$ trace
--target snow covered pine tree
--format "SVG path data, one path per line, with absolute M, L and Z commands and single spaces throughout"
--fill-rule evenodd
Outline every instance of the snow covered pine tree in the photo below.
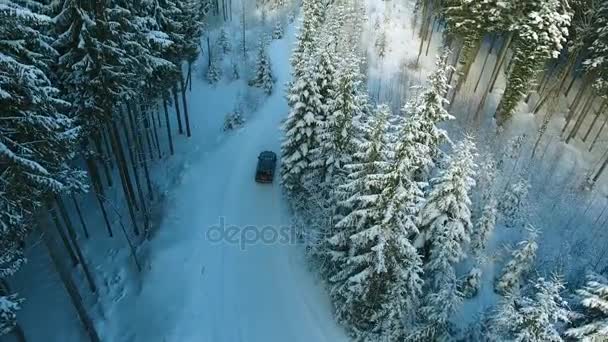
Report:
M 582 289 L 576 290 L 581 302 L 581 304 L 584 310 L 577 319 L 573 322 L 573 326 L 566 331 L 565 335 L 574 339 L 591 342 L 608 340 L 608 280 L 600 275 L 594 274 L 589 274 L 586 285 Z
M 273 90 L 273 86 L 275 81 L 272 72 L 271 62 L 269 57 L 266 51 L 266 44 L 262 38 L 259 43 L 255 72 L 254 78 L 250 81 L 250 85 L 257 87 L 262 88 L 267 95 L 271 94 Z
M 475 173 L 475 146 L 471 138 L 466 138 L 457 145 L 446 169 L 441 171 L 438 177 L 432 180 L 433 187 L 419 216 L 419 227 L 420 233 L 416 240 L 416 246 L 424 251 L 428 251 L 428 262 L 426 266 L 426 275 L 431 282 L 433 288 L 440 284 L 444 275 L 451 272 L 453 265 L 464 257 L 465 244 L 469 243 L 472 230 L 469 190 L 475 185 L 474 177 Z
M 498 307 L 497 315 L 493 318 L 494 324 L 492 331 L 495 339 L 505 341 L 515 341 L 538 342 L 552 341 L 559 342 L 563 341 L 558 330 L 558 324 L 562 322 L 568 322 L 569 311 L 566 302 L 561 298 L 561 293 L 564 289 L 563 280 L 555 277 L 546 281 L 543 277 L 538 279 L 534 286 L 535 293 L 533 298 L 525 296 L 509 294 Z
M 503 269 L 503 273 L 498 279 L 495 285 L 496 292 L 503 295 L 519 291 L 522 282 L 524 277 L 527 273 L 532 268 L 532 264 L 536 256 L 536 253 L 538 246 L 536 241 L 538 234 L 537 230 L 530 226 L 529 229 L 530 232 L 527 240 L 521 241 L 518 245 L 520 247 L 513 251 L 512 258 Z
M 556 0 L 527 0 L 518 3 L 520 12 L 524 14 L 515 27 L 513 66 L 509 74 L 505 91 L 496 111 L 495 117 L 498 125 L 503 125 L 513 114 L 518 104 L 524 97 L 530 88 L 537 73 L 548 59 L 558 57 L 566 40 L 571 19 L 570 9 L 567 2 Z
M 360 155 L 361 161 L 345 168 L 355 170 L 342 190 L 353 191 L 353 195 L 341 203 L 345 216 L 337 225 L 338 234 L 330 239 L 336 255 L 343 260 L 337 264 L 338 270 L 335 276 L 331 278 L 331 293 L 337 307 L 339 319 L 349 327 L 355 336 L 364 340 L 397 340 L 403 336 L 402 318 L 410 314 L 421 292 L 422 260 L 407 237 L 416 233 L 415 218 L 423 194 L 416 182 L 409 179 L 419 148 L 408 139 L 400 139 L 393 162 L 387 162 L 384 152 L 386 143 L 384 139 L 386 109 L 380 109 L 380 119 L 374 123 L 372 139 L 362 146 L 364 153 Z M 401 132 L 402 137 L 409 133 Z
M 57 52 L 50 45 L 51 39 L 46 33 L 53 23 L 51 18 L 31 11 L 11 1 L 0 3 L 0 84 L 0 161 L 0 276 L 3 279 L 15 273 L 24 262 L 23 250 L 25 239 L 34 227 L 32 223 L 33 217 L 50 195 L 84 190 L 83 174 L 70 166 L 69 161 L 74 157 L 81 131 L 69 114 L 69 104 L 59 98 L 59 90 L 53 86 L 48 76 Z M 15 312 L 19 307 L 20 299 L 13 295 L 2 295 L 0 299 L 0 334 L 10 331 L 15 324 Z

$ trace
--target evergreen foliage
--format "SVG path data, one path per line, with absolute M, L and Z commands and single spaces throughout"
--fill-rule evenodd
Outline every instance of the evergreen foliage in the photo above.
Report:
M 345 61 L 333 74 L 325 73 L 328 77 L 324 79 L 321 84 L 332 81 L 333 77 L 334 86 L 327 88 L 326 93 L 330 98 L 326 105 L 327 111 L 326 117 L 319 121 L 319 146 L 312 151 L 315 160 L 310 166 L 320 169 L 321 179 L 328 186 L 335 182 L 334 176 L 344 175 L 344 165 L 350 163 L 354 150 L 355 129 L 357 129 L 358 119 L 363 111 L 360 107 L 361 99 L 358 69 L 354 61 Z
M 562 280 L 558 278 L 547 280 L 540 277 L 534 285 L 535 294 L 532 298 L 520 295 L 510 295 L 503 299 L 494 318 L 495 329 L 503 340 L 527 342 L 563 341 L 558 330 L 558 325 L 562 322 L 568 322 L 569 312 L 567 304 L 561 297 L 561 292 L 565 289 Z
M 577 291 L 577 294 L 580 299 L 580 303 L 584 309 L 584 311 L 577 320 L 573 322 L 573 326 L 566 331 L 565 335 L 576 340 L 589 341 L 602 341 L 608 339 L 608 281 L 603 277 L 597 274 L 588 274 L 587 281 L 585 286 Z
M 393 160 L 381 150 L 386 144 L 385 136 L 387 108 L 380 108 L 378 119 L 370 119 L 373 126 L 369 136 L 370 140 L 363 142 L 363 153 L 357 155 L 358 163 L 346 166 L 352 172 L 347 183 L 339 189 L 346 195 L 340 203 L 344 218 L 336 225 L 337 233 L 328 241 L 333 249 L 332 256 L 337 263 L 335 275 L 330 278 L 332 298 L 336 304 L 339 320 L 349 325 L 356 337 L 371 336 L 393 340 L 404 334 L 401 321 L 405 316 L 410 315 L 421 292 L 421 258 L 407 237 L 416 233 L 415 218 L 422 195 L 418 183 L 411 181 L 408 176 L 412 171 L 412 153 L 416 153 L 415 145 L 405 139 L 398 147 Z
M 417 98 L 406 105 L 403 111 L 415 119 L 407 122 L 412 126 L 405 130 L 411 135 L 407 138 L 412 140 L 416 143 L 424 146 L 424 150 L 419 155 L 429 157 L 416 160 L 414 172 L 416 179 L 421 180 L 425 179 L 436 164 L 442 157 L 442 153 L 439 147 L 446 142 L 450 142 L 448 137 L 446 131 L 437 126 L 441 123 L 454 118 L 444 107 L 448 102 L 445 96 L 449 88 L 448 81 L 448 74 L 452 68 L 448 62 L 449 51 L 447 51 L 437 58 L 435 71 L 429 77 L 429 84 Z
M 530 235 L 527 240 L 522 241 L 518 244 L 518 248 L 512 252 L 511 259 L 505 266 L 500 277 L 496 281 L 495 288 L 498 293 L 502 295 L 507 295 L 519 291 L 522 282 L 527 274 L 532 268 L 538 247 L 536 240 L 537 236 L 537 232 L 532 228 L 530 228 Z
M 557 0 L 544 0 L 540 1 L 523 1 L 519 4 L 522 17 L 515 27 L 513 66 L 509 74 L 505 91 L 496 111 L 497 124 L 501 125 L 512 115 L 518 104 L 524 97 L 530 89 L 537 74 L 542 68 L 547 60 L 559 56 L 567 37 L 571 19 L 570 9 L 565 2 Z
M 290 88 L 287 96 L 289 105 L 291 109 L 287 119 L 283 125 L 284 137 L 282 145 L 282 156 L 281 171 L 283 184 L 287 189 L 292 190 L 297 187 L 302 188 L 302 176 L 309 167 L 311 160 L 309 155 L 311 149 L 315 147 L 316 141 L 316 135 L 318 124 L 317 117 L 322 108 L 321 96 L 319 91 L 319 87 L 314 77 L 312 70 L 313 66 L 309 64 L 306 72 L 295 79 Z
M 254 78 L 250 82 L 251 85 L 258 87 L 263 89 L 265 93 L 269 95 L 272 93 L 274 84 L 274 78 L 272 72 L 272 68 L 270 59 L 266 52 L 266 45 L 262 39 L 259 44 Z
M 445 170 L 441 170 L 439 176 L 431 181 L 433 186 L 419 215 L 419 224 L 420 233 L 417 239 L 417 245 L 430 252 L 426 268 L 426 275 L 428 279 L 433 279 L 431 286 L 435 287 L 443 281 L 443 277 L 448 274 L 455 263 L 463 259 L 465 245 L 469 242 L 472 231 L 471 214 L 471 201 L 468 193 L 475 184 L 474 178 L 476 165 L 474 160 L 475 156 L 475 146 L 470 138 L 466 138 L 455 146 L 454 153 Z

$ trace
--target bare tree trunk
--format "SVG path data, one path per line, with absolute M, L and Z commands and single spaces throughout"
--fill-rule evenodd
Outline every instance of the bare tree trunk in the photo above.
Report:
M 425 56 L 428 56 L 429 51 L 435 29 L 435 25 L 437 20 L 437 17 L 434 17 L 433 19 L 429 37 L 426 50 L 425 52 Z
M 573 88 L 573 86 L 575 83 L 577 78 L 574 76 L 573 76 L 569 84 L 565 93 L 565 96 L 568 97 L 570 92 Z
M 143 122 L 144 126 L 144 133 L 146 140 L 148 148 L 148 152 L 150 157 L 150 160 L 154 160 L 153 143 L 153 141 L 150 135 L 151 134 L 150 123 L 148 119 L 146 109 L 144 105 L 135 108 L 139 108 L 139 111 L 136 111 L 136 115 L 138 116 L 137 121 L 138 122 Z
M 189 91 L 192 92 L 192 64 L 190 61 L 188 64 L 188 65 L 187 84 L 189 88 Z
M 554 99 L 551 104 L 550 110 L 547 113 L 543 119 L 543 122 L 539 130 L 539 134 L 532 151 L 531 158 L 532 160 L 535 156 L 538 148 L 542 139 L 548 128 L 550 121 L 554 114 L 555 110 L 554 110 L 557 105 L 557 100 Z
M 47 209 L 55 225 L 57 231 L 68 254 L 73 265 L 74 266 L 78 265 L 79 261 L 65 233 L 61 223 L 55 211 L 52 207 L 51 204 L 47 204 Z
M 138 205 L 133 185 L 132 184 L 130 174 L 128 170 L 128 167 L 124 153 L 122 141 L 115 120 L 112 120 L 110 124 L 109 130 L 110 134 L 110 138 L 113 144 L 114 153 L 118 167 L 119 173 L 121 177 L 121 181 L 123 185 L 123 189 L 125 190 L 125 195 L 131 202 L 136 211 L 139 211 L 139 205 Z
M 601 125 L 599 130 L 596 135 L 589 149 L 590 153 L 592 151 L 600 136 L 603 130 L 608 123 L 608 115 L 607 115 L 604 120 L 603 124 Z
M 174 100 L 175 107 L 177 120 L 178 126 L 178 130 L 179 134 L 183 134 L 183 130 L 181 118 L 181 114 L 178 102 L 177 87 L 175 83 L 172 87 L 173 100 Z
M 601 176 L 608 166 L 608 156 L 607 156 L 602 165 L 596 174 L 593 179 L 593 183 L 594 185 Z
M 243 55 L 246 59 L 247 54 L 246 53 L 246 18 L 245 13 L 246 15 L 245 6 L 245 1 L 241 1 L 242 7 L 242 41 Z
M 484 59 L 481 70 L 474 88 L 474 93 L 476 92 L 480 83 L 486 68 L 489 57 L 493 51 L 496 43 L 499 40 L 493 36 L 491 39 L 491 44 L 489 49 Z
M 153 191 L 150 179 L 147 161 L 142 145 L 143 145 L 141 134 L 138 124 L 137 126 L 133 117 L 133 111 L 129 108 L 131 107 L 127 105 L 129 117 L 129 122 L 131 126 L 132 131 L 136 132 L 135 139 L 138 152 L 139 159 L 142 164 L 144 171 L 144 173 L 146 180 L 149 200 L 152 201 L 154 198 Z M 168 110 L 167 112 L 167 120 L 168 118 Z M 169 138 L 171 136 L 169 130 Z M 159 154 L 160 157 L 160 151 Z
M 566 68 L 562 73 L 558 84 L 557 84 L 548 91 L 547 91 L 542 94 L 540 99 L 535 106 L 533 113 L 537 114 L 550 96 L 554 96 L 561 97 L 561 92 L 567 78 L 571 73 L 574 67 L 576 60 L 575 58 L 569 58 L 568 66 Z
M 415 65 L 418 66 L 423 51 L 424 45 L 428 36 L 428 32 L 429 26 L 432 20 L 433 16 L 434 15 L 430 14 L 425 19 L 424 25 L 422 28 L 422 33 L 421 40 L 419 45 L 419 49 Z
M 167 102 L 166 97 L 163 101 L 165 117 L 165 121 L 166 125 L 168 138 L 170 151 L 170 155 L 173 155 L 174 153 L 173 143 L 172 138 L 170 123 L 168 110 L 167 106 Z
M 425 34 L 424 29 L 425 31 L 426 26 L 425 24 L 429 15 L 429 4 L 431 0 L 421 0 L 422 4 L 421 26 L 418 35 L 419 38 L 422 38 Z
M 456 57 L 453 64 L 452 63 L 452 68 L 450 68 L 449 73 L 447 85 L 448 83 L 448 85 L 452 83 L 453 77 L 455 73 L 454 71 L 460 55 L 463 48 L 463 44 L 458 44 L 458 48 L 455 54 Z
M 121 178 L 123 190 L 127 204 L 135 235 L 139 235 L 139 230 L 136 219 L 135 215 L 135 211 L 134 196 L 132 192 L 132 186 L 129 190 L 130 181 L 128 172 L 126 169 L 126 162 L 123 162 L 124 158 L 124 154 L 122 152 L 122 147 L 120 143 L 119 144 L 118 130 L 114 121 L 112 121 L 112 133 L 111 138 L 115 156 L 116 154 L 117 161 L 119 164 L 119 171 Z
M 112 208 L 119 219 L 118 222 L 124 235 L 125 239 L 127 242 L 131 255 L 133 258 L 139 272 L 141 272 L 142 269 L 137 257 L 134 246 L 127 232 L 127 230 L 123 223 L 121 214 L 120 213 L 118 209 L 109 201 L 108 202 L 106 198 L 103 198 L 100 196 L 97 198 L 101 201 L 106 201 L 110 204 L 110 208 Z
M 69 217 L 62 200 L 58 195 L 55 195 L 55 200 L 66 225 L 66 227 L 70 241 L 78 258 L 91 292 L 95 293 L 97 289 L 95 284 L 91 273 L 78 243 L 76 234 L 74 230 Z
M 111 226 L 105 207 L 103 203 L 100 199 L 100 195 L 103 195 L 103 188 L 100 186 L 101 180 L 98 174 L 96 166 L 93 160 L 85 156 L 85 160 L 93 185 L 93 190 L 95 194 L 95 198 L 96 198 L 100 207 L 109 236 L 109 237 L 113 237 L 113 232 Z
M 182 91 L 181 93 L 182 97 L 184 113 L 186 132 L 187 137 L 191 137 L 191 133 L 189 117 L 188 108 L 185 94 L 186 90 L 182 73 L 180 71 L 180 80 Z
M 76 286 L 73 282 L 69 273 L 63 266 L 61 262 L 61 259 L 55 251 L 55 249 L 49 235 L 43 229 L 42 236 L 50 257 L 58 273 L 61 280 L 64 285 L 73 305 L 77 312 L 80 319 L 91 342 L 101 342 L 93 323 L 85 308 L 81 297 Z
M 111 169 L 115 168 L 114 167 L 114 165 L 110 156 L 110 153 L 111 149 L 109 145 L 108 138 L 107 134 L 102 131 L 103 132 L 100 132 L 101 139 L 104 145 L 104 148 L 106 152 L 107 156 L 107 162 Z
M 101 137 L 101 133 L 94 133 L 91 139 L 96 150 L 98 156 L 98 160 L 102 166 L 105 174 L 108 185 L 108 187 L 113 187 L 113 182 L 112 177 L 109 165 L 109 155 L 110 153 L 108 149 L 107 156 L 103 153 L 102 146 L 100 141 Z
M 469 50 L 470 52 L 469 60 L 464 61 L 458 64 L 463 66 L 458 68 L 461 69 L 457 71 L 458 77 L 457 81 L 452 93 L 452 97 L 450 101 L 449 108 L 451 108 L 454 102 L 456 96 L 460 91 L 462 87 L 466 82 L 472 66 L 474 63 L 479 52 L 481 46 L 481 42 L 479 41 Z
M 506 59 L 508 54 L 508 51 L 511 45 L 513 37 L 513 33 L 508 33 L 507 40 L 504 45 L 499 55 L 499 59 L 496 64 L 495 73 L 491 81 L 489 90 L 490 94 L 494 90 L 498 77 Z M 513 60 L 512 58 L 504 72 L 508 74 L 512 64 Z
M 531 98 L 533 93 L 535 92 L 539 95 L 541 93 L 541 89 L 543 89 L 545 83 L 551 73 L 552 68 L 549 70 L 544 69 L 543 74 L 541 80 L 538 84 L 536 88 L 536 89 L 529 91 L 525 99 L 525 103 L 528 104 Z
M 149 213 L 148 213 L 145 199 L 141 185 L 141 183 L 137 166 L 137 161 L 134 155 L 133 150 L 134 145 L 131 144 L 131 140 L 129 136 L 128 128 L 123 117 L 121 120 L 127 145 L 127 148 L 132 167 L 132 169 L 135 181 L 139 199 L 142 208 L 142 212 L 144 220 L 144 231 L 149 227 Z M 136 137 L 134 135 L 132 140 L 136 141 Z
M 84 236 L 88 239 L 90 237 L 87 226 L 84 219 L 78 203 L 74 194 L 71 194 L 71 198 L 73 202 L 74 207 L 75 207 L 79 220 L 80 221 Z
M 583 142 L 586 142 L 592 130 L 595 126 L 599 117 L 604 111 L 606 107 L 607 103 L 607 99 L 604 99 L 600 107 L 596 112 L 594 118 L 587 131 L 583 138 Z
M 513 36 L 512 31 L 508 35 L 506 40 L 501 49 L 493 71 L 491 77 L 490 81 L 489 86 L 485 91 L 479 104 L 476 112 L 474 117 L 477 123 L 481 119 L 481 115 L 480 115 L 484 108 L 489 94 L 500 73 L 501 68 L 504 63 L 509 47 L 511 44 Z
M 575 137 L 579 130 L 582 124 L 585 120 L 591 108 L 592 108 L 595 97 L 592 94 L 585 105 L 581 111 L 577 119 L 573 128 L 568 135 L 566 139 L 566 143 L 569 143 L 571 139 Z
M 568 114 L 566 117 L 566 121 L 563 127 L 562 126 L 561 134 L 564 134 L 571 121 L 576 115 L 578 111 L 579 106 L 583 98 L 585 93 L 586 87 L 583 87 L 579 92 L 575 98 L 574 101 L 570 107 Z M 592 92 L 588 97 L 587 100 L 588 101 L 592 100 L 594 95 Z
M 153 131 L 154 141 L 155 139 L 155 144 L 157 148 L 158 159 L 161 160 L 162 158 L 162 153 L 161 151 L 157 124 L 156 126 L 154 118 L 154 114 L 151 109 L 150 113 Z M 156 111 L 157 116 L 158 118 L 158 111 Z
M 210 39 L 211 38 L 207 37 L 207 41 L 208 57 L 208 68 L 211 67 L 212 63 L 212 53 L 210 45 Z

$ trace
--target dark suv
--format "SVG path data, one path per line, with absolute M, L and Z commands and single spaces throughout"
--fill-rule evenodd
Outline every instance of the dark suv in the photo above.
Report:
M 273 181 L 277 160 L 277 157 L 275 153 L 270 151 L 264 151 L 259 155 L 255 178 L 256 182 L 261 183 L 272 183 Z

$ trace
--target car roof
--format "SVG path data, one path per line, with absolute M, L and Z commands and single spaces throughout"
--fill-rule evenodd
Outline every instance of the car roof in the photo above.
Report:
M 265 151 L 260 153 L 259 157 L 276 157 L 276 154 L 274 152 L 270 151 Z

